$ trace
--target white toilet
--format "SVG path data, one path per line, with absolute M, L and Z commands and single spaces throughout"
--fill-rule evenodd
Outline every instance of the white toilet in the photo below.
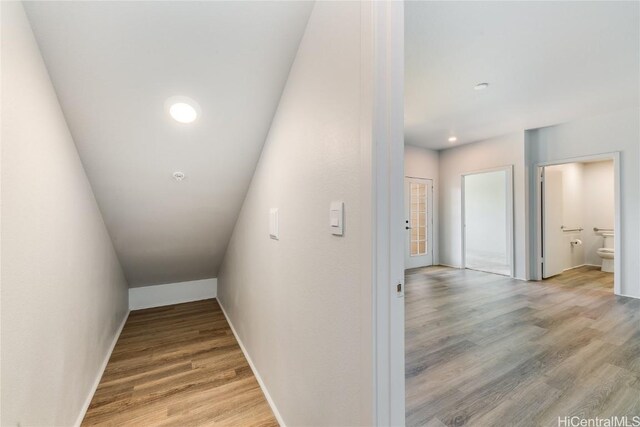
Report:
M 602 258 L 602 264 L 601 271 L 614 273 L 614 233 L 603 233 L 604 242 L 603 247 L 597 250 L 597 254 Z

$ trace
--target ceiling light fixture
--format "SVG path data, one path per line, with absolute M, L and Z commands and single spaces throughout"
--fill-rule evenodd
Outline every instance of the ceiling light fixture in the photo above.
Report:
M 190 123 L 194 121 L 197 117 L 197 112 L 193 107 L 188 104 L 184 103 L 174 103 L 170 108 L 170 115 L 177 121 L 181 123 Z
M 452 136 L 448 138 L 448 141 L 451 142 L 455 142 L 457 141 L 457 137 L 453 136 Z
M 193 100 L 183 96 L 175 96 L 168 99 L 165 103 L 165 107 L 171 117 L 179 123 L 188 124 L 193 122 L 200 116 L 200 106 Z
M 474 90 L 478 90 L 477 91 L 486 89 L 489 85 L 489 83 L 488 83 L 485 82 L 477 84 L 474 88 Z

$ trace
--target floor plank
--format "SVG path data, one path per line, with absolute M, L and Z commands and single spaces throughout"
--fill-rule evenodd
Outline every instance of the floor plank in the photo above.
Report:
M 82 425 L 139 426 L 278 426 L 277 422 L 216 300 L 212 299 L 143 310 L 132 311 L 123 329 L 84 419 Z
M 613 295 L 613 275 L 592 267 L 581 267 L 542 282 L 525 282 L 494 274 L 443 267 L 429 267 L 406 271 L 405 347 L 406 351 L 406 418 L 408 426 L 557 426 L 558 417 L 577 415 L 586 418 L 617 416 L 640 416 L 640 300 Z

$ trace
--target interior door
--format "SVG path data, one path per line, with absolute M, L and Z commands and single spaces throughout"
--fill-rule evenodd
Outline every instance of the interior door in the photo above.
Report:
M 542 175 L 542 223 L 543 231 L 542 235 L 543 261 L 543 278 L 547 278 L 562 273 L 564 269 L 564 237 L 562 229 L 563 219 L 563 178 L 562 171 L 548 168 L 543 168 Z
M 468 174 L 463 177 L 463 234 L 464 264 L 465 268 L 509 276 L 513 275 L 513 258 L 512 253 L 513 243 L 513 232 L 512 172 L 510 166 L 502 169 Z
M 433 265 L 433 184 L 432 180 L 406 177 L 405 180 L 405 222 L 406 236 L 405 241 L 405 268 L 408 269 Z

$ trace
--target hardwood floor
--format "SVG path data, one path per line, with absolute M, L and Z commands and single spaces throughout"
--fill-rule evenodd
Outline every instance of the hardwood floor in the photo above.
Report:
M 113 352 L 82 425 L 143 426 L 194 426 L 199 425 L 222 426 L 278 426 L 277 422 L 216 300 L 207 300 L 131 312 Z
M 583 418 L 640 415 L 640 300 L 615 296 L 612 291 L 613 275 L 591 268 L 579 268 L 542 282 L 524 282 L 493 274 L 440 267 L 430 267 L 406 271 L 406 421 L 409 426 L 558 426 L 558 417 L 577 415 Z

